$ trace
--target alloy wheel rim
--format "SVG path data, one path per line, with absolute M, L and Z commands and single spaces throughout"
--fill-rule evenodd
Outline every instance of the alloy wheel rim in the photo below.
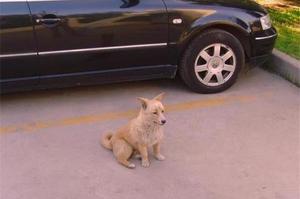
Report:
M 205 85 L 210 86 L 219 86 L 227 82 L 233 75 L 236 69 L 236 57 L 233 51 L 230 47 L 220 43 L 217 43 L 210 45 L 205 48 L 201 50 L 196 59 L 194 65 L 194 70 L 198 80 Z

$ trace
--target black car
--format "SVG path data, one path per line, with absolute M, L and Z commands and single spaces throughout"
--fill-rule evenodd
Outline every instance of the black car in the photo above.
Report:
M 178 72 L 186 84 L 194 91 L 204 93 L 220 92 L 230 87 L 236 80 L 240 69 L 244 66 L 245 62 L 253 61 L 257 63 L 264 61 L 273 48 L 277 36 L 276 31 L 272 26 L 266 10 L 253 1 L 249 0 L 84 0 L 0 0 L 0 32 L 1 50 L 0 55 L 1 77 L 1 92 L 60 87 L 160 78 L 174 78 Z

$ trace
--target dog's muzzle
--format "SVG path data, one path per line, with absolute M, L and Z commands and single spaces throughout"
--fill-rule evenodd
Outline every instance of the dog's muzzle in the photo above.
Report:
M 162 125 L 166 124 L 166 120 L 162 120 L 161 122 L 161 126 Z
M 166 120 L 163 120 L 159 122 L 154 121 L 154 123 L 162 126 L 165 124 L 166 124 Z

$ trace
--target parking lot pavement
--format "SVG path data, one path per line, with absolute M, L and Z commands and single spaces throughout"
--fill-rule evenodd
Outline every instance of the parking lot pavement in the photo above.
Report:
M 240 78 L 238 82 L 229 90 L 220 94 L 203 95 L 190 92 L 179 80 L 159 80 L 87 87 L 41 91 L 4 95 L 1 100 L 0 159 L 1 166 L 0 175 L 0 199 L 108 199 L 139 199 L 144 198 L 179 199 L 299 199 L 299 141 L 300 93 L 298 88 L 277 76 L 256 68 Z M 167 107 L 167 124 L 165 128 L 165 139 L 162 149 L 167 159 L 161 163 L 151 158 L 151 168 L 142 168 L 136 159 L 137 168 L 131 171 L 117 164 L 111 152 L 102 148 L 99 144 L 99 139 L 102 134 L 123 125 L 136 113 L 139 105 L 136 96 L 151 97 L 163 91 L 167 94 L 164 102 Z

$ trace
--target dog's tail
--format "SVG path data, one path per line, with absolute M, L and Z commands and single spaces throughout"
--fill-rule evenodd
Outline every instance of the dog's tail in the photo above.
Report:
M 107 133 L 109 134 L 105 134 L 101 139 L 101 145 L 106 148 L 110 150 L 112 150 L 112 146 L 111 139 L 113 135 L 112 133 Z

